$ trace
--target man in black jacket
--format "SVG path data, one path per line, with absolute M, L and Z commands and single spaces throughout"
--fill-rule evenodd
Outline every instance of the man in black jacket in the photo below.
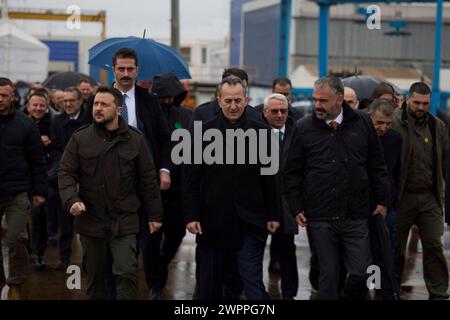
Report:
M 161 191 L 169 190 L 171 183 L 171 171 L 170 151 L 171 145 L 170 136 L 167 124 L 156 96 L 150 93 L 145 89 L 135 84 L 136 79 L 138 75 L 138 59 L 137 54 L 133 49 L 127 48 L 121 48 L 116 51 L 112 60 L 113 67 L 112 68 L 115 79 L 113 86 L 121 92 L 123 96 L 121 116 L 130 125 L 142 132 L 148 144 L 153 161 L 158 172 L 158 179 Z M 146 220 L 141 209 L 139 215 L 140 221 L 139 246 L 144 249 L 147 245 L 150 234 L 148 231 Z M 108 277 L 109 288 L 112 300 L 115 296 L 114 281 Z M 89 112 L 92 118 L 92 111 Z
M 185 235 L 186 229 L 184 222 L 184 215 L 181 201 L 182 195 L 182 166 L 171 163 L 171 185 L 168 190 L 161 193 L 163 203 L 164 215 L 164 227 L 159 231 L 149 236 L 142 249 L 144 269 L 147 284 L 151 291 L 149 298 L 152 300 L 160 299 L 161 293 L 165 286 L 167 281 L 168 271 L 168 265 L 174 257 Z M 188 129 L 192 112 L 188 109 L 181 106 L 180 105 L 187 95 L 187 91 L 180 82 L 174 73 L 162 73 L 154 77 L 152 85 L 152 93 L 156 94 L 158 98 L 165 118 L 168 124 L 170 133 L 181 128 Z
M 206 122 L 215 118 L 221 113 L 221 108 L 216 96 L 215 96 L 213 101 L 204 103 L 195 108 L 191 118 L 190 126 L 189 127 L 192 132 L 194 121 L 199 121 Z M 242 283 L 239 276 L 238 271 L 237 263 L 234 263 L 224 285 L 224 298 L 230 300 L 239 300 L 243 290 Z M 228 68 L 223 71 L 222 76 L 222 80 L 229 76 L 235 76 L 242 80 L 243 84 L 247 87 L 249 81 L 247 72 L 245 70 L 237 68 Z M 245 107 L 245 114 L 248 119 L 256 120 L 264 123 L 261 113 L 254 109 L 254 108 L 247 104 Z M 196 274 L 197 284 L 200 270 L 199 268 L 200 262 L 200 252 L 196 250 L 195 260 L 197 265 Z M 197 295 L 198 287 L 195 288 L 194 295 L 194 300 Z
M 44 203 L 47 192 L 47 172 L 45 157 L 38 128 L 25 114 L 12 108 L 13 90 L 12 82 L 6 78 L 0 78 L 0 205 L 0 221 L 6 214 L 7 224 L 7 229 L 5 237 L 9 260 L 9 273 L 6 283 L 9 287 L 9 299 L 21 299 L 21 285 L 25 282 L 29 268 L 29 260 L 25 242 L 21 234 L 26 231 L 26 225 L 30 211 L 30 206 L 37 207 Z M 0 281 L 4 282 L 4 271 L 2 267 Z M 28 193 L 32 198 L 32 203 L 30 204 Z M 1 288 L 5 284 L 0 283 Z
M 400 182 L 401 159 L 402 145 L 402 136 L 396 131 L 390 128 L 394 117 L 394 110 L 396 106 L 391 100 L 385 99 L 375 99 L 369 106 L 368 111 L 381 142 L 384 158 L 387 166 L 389 179 L 389 203 L 384 221 L 388 230 L 390 252 L 383 252 L 382 247 L 379 245 L 382 235 L 377 232 L 376 223 L 375 219 L 369 219 L 369 226 L 373 260 L 374 264 L 379 265 L 381 272 L 381 285 L 380 292 L 384 300 L 391 300 L 395 299 L 399 288 L 398 275 L 388 273 L 387 264 L 394 266 L 394 257 L 396 256 L 398 220 L 396 209 L 396 204 L 398 197 Z
M 279 192 L 279 197 L 278 202 L 280 206 L 281 218 L 281 224 L 276 233 L 272 235 L 270 247 L 271 263 L 276 260 L 279 264 L 279 271 L 281 275 L 281 291 L 283 300 L 291 300 L 297 295 L 298 285 L 298 274 L 296 256 L 296 247 L 294 241 L 294 237 L 298 232 L 298 226 L 290 212 L 285 198 L 281 193 L 283 168 L 287 157 L 289 148 L 295 128 L 295 120 L 289 115 L 288 108 L 288 101 L 284 94 L 275 93 L 270 95 L 264 100 L 263 117 L 273 130 L 279 135 L 280 145 L 279 151 L 280 153 L 280 168 L 277 177 L 277 185 Z
M 246 160 L 243 164 L 235 164 L 235 157 L 240 158 L 243 154 L 236 152 L 236 148 L 228 146 L 224 153 L 216 150 L 215 154 L 221 153 L 223 157 L 227 156 L 227 162 L 219 160 L 210 164 L 203 163 L 186 165 L 186 179 L 183 202 L 188 230 L 197 236 L 198 249 L 200 253 L 200 272 L 198 276 L 198 299 L 222 299 L 222 291 L 230 260 L 237 259 L 240 276 L 243 282 L 246 299 L 257 300 L 269 298 L 262 280 L 262 266 L 264 250 L 268 231 L 273 232 L 279 227 L 279 217 L 276 193 L 275 175 L 261 175 L 262 164 L 258 160 L 254 165 L 249 162 L 250 148 L 255 146 L 244 140 Z M 268 125 L 247 118 L 244 112 L 247 104 L 246 87 L 238 77 L 227 77 L 218 86 L 218 99 L 222 112 L 215 118 L 203 126 L 204 132 L 209 129 L 216 133 L 221 132 L 222 147 L 226 145 L 225 136 L 226 131 L 239 135 L 240 130 L 256 130 L 258 139 L 262 139 L 261 131 L 271 134 Z M 231 151 L 235 156 L 229 157 Z
M 319 282 L 319 295 L 321 299 L 339 299 L 339 258 L 342 253 L 349 276 L 343 297 L 356 299 L 363 298 L 367 268 L 371 262 L 369 238 L 367 222 L 370 214 L 385 214 L 388 203 L 388 180 L 386 167 L 378 137 L 368 114 L 351 108 L 343 101 L 344 87 L 342 81 L 336 77 L 328 75 L 316 81 L 313 92 L 314 114 L 301 119 L 298 123 L 295 136 L 290 148 L 288 159 L 285 167 L 284 184 L 291 210 L 302 227 L 308 226 L 312 235 L 319 260 L 320 275 Z M 370 199 L 372 195 L 375 205 L 371 206 Z
M 64 113 L 56 116 L 52 122 L 51 131 L 51 143 L 50 147 L 51 165 L 52 170 L 56 172 L 61 158 L 65 148 L 73 133 L 78 129 L 89 122 L 86 112 L 82 107 L 83 101 L 81 93 L 79 89 L 75 87 L 69 87 L 64 90 L 63 99 Z M 59 239 L 58 244 L 60 261 L 56 267 L 57 270 L 66 270 L 69 265 L 72 251 L 73 227 L 73 216 L 71 215 L 59 205 L 56 209 L 58 213 L 58 220 L 60 228 Z M 57 177 L 55 174 L 55 185 L 57 188 Z M 60 203 L 59 195 L 57 196 Z

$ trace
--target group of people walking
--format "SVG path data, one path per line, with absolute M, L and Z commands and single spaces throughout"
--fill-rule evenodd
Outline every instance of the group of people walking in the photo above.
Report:
M 0 270 L 0 285 L 9 285 L 9 299 L 21 299 L 30 261 L 37 270 L 46 268 L 43 259 L 52 217 L 58 216 L 60 262 L 56 269 L 65 270 L 71 263 L 71 247 L 74 232 L 80 236 L 87 297 L 91 299 L 138 299 L 138 258 L 141 254 L 149 299 L 160 300 L 169 276 L 168 268 L 180 245 L 187 230 L 196 236 L 196 283 L 193 299 L 270 300 L 263 279 L 263 255 L 270 234 L 271 269 L 280 273 L 282 299 L 293 300 L 297 294 L 299 285 L 295 240 L 299 226 L 306 228 L 311 251 L 310 282 L 320 299 L 364 299 L 367 295 L 368 267 L 375 264 L 381 268 L 381 286 L 378 291 L 383 299 L 399 299 L 408 233 L 414 225 L 418 228 L 423 249 L 424 277 L 430 299 L 448 299 L 448 269 L 442 246 L 444 197 L 447 166 L 448 132 L 444 123 L 429 112 L 431 92 L 425 83 L 417 82 L 410 87 L 406 101 L 401 105 L 397 94 L 387 82 L 380 85 L 366 109 L 358 109 L 356 93 L 349 91 L 338 77 L 327 75 L 314 83 L 312 113 L 307 115 L 290 105 L 292 85 L 288 78 L 277 78 L 262 105 L 251 107 L 247 93 L 249 79 L 244 69 L 230 68 L 225 70 L 213 100 L 192 110 L 180 106 L 188 92 L 173 73 L 159 74 L 152 80 L 151 92 L 137 85 L 138 57 L 132 49 L 122 48 L 115 53 L 112 63 L 115 80 L 112 86 L 88 90 L 87 85 L 66 88 L 59 103 L 59 114 L 50 110 L 46 89 L 30 89 L 24 113 L 13 106 L 13 84 L 8 78 L 0 78 L 0 211 L 0 217 L 5 216 L 6 232 L 3 239 L 8 255 L 8 275 Z M 178 129 L 191 134 L 183 164 L 174 161 L 175 142 L 171 138 Z M 263 174 L 267 161 L 254 151 L 269 150 L 279 164 L 276 174 Z M 27 221 L 31 211 L 31 249 L 27 244 Z M 199 122 L 205 135 L 200 142 L 194 140 Z M 197 161 L 206 154 L 211 155 L 212 161 Z

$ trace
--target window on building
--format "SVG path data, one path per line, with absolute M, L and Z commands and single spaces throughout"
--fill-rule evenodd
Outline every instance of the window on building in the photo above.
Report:
M 203 47 L 201 53 L 201 60 L 202 64 L 206 64 L 207 62 L 207 48 Z

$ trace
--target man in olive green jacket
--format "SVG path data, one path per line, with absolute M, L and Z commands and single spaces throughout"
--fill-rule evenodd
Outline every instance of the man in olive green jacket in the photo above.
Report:
M 107 248 L 110 247 L 113 260 L 113 273 L 116 279 L 117 299 L 137 299 L 137 280 L 136 235 L 139 231 L 138 210 L 141 204 L 148 216 L 150 233 L 156 232 L 161 226 L 162 216 L 162 205 L 154 165 L 144 137 L 135 129 L 129 126 L 119 115 L 122 109 L 122 95 L 116 88 L 100 87 L 95 97 L 93 111 L 94 123 L 81 128 L 74 133 L 65 150 L 60 163 L 59 180 L 59 190 L 64 207 L 75 217 L 75 231 L 79 233 L 83 249 L 83 263 L 87 276 L 87 294 L 90 299 L 107 299 L 107 292 L 105 281 L 106 259 Z
M 400 182 L 399 199 L 397 204 L 398 218 L 398 251 L 396 255 L 396 270 L 401 279 L 405 261 L 406 245 L 410 229 L 415 224 L 418 228 L 423 250 L 423 262 L 424 278 L 430 299 L 448 299 L 448 270 L 441 239 L 444 226 L 442 212 L 444 204 L 444 183 L 448 144 L 448 134 L 444 123 L 429 113 L 431 92 L 426 83 L 416 82 L 410 88 L 406 103 L 401 109 L 397 109 L 392 127 L 402 135 L 403 140 L 401 178 Z

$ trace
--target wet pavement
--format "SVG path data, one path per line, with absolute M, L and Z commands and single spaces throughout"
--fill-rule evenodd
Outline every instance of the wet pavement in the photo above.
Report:
M 47 264 L 47 268 L 42 271 L 32 270 L 29 278 L 24 287 L 24 299 L 61 300 L 86 299 L 83 280 L 81 284 L 81 290 L 75 289 L 71 290 L 67 288 L 66 281 L 70 275 L 63 271 L 53 269 L 58 262 L 57 246 L 48 246 L 44 260 Z M 163 292 L 162 299 L 191 300 L 195 284 L 195 264 L 194 260 L 195 246 L 195 237 L 187 233 L 177 255 L 170 265 L 168 285 Z M 417 253 L 410 253 L 407 261 L 402 293 L 402 299 L 409 300 L 427 300 L 428 296 L 422 276 L 422 256 L 419 244 Z M 299 289 L 295 299 L 304 300 L 310 299 L 312 294 L 308 278 L 309 264 L 309 248 L 305 232 L 303 228 L 296 237 L 298 269 L 299 271 Z M 270 294 L 273 299 L 280 299 L 280 276 L 268 273 L 269 253 L 269 246 L 266 246 L 264 262 L 264 282 Z M 141 263 L 139 261 L 139 299 L 146 299 L 148 295 Z M 77 237 L 73 243 L 73 250 L 72 263 L 80 265 L 81 261 L 81 249 Z M 446 229 L 444 239 L 445 252 L 448 262 L 450 258 L 450 232 Z

